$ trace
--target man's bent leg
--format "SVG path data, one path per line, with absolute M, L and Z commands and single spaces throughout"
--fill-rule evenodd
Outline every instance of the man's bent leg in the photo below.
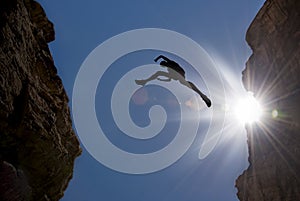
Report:
M 157 72 L 148 78 L 143 80 L 135 80 L 136 84 L 144 86 L 146 83 L 152 80 L 154 80 L 158 78 L 160 76 L 162 76 L 169 77 L 169 73 L 163 71 L 159 71 Z

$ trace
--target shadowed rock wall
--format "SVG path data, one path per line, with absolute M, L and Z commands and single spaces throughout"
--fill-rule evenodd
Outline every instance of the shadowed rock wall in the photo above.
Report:
M 0 197 L 0 201 L 45 200 L 59 200 L 72 176 L 74 160 L 80 153 L 79 143 L 73 131 L 68 104 L 68 99 L 61 80 L 58 76 L 47 43 L 55 39 L 53 25 L 47 18 L 42 8 L 37 2 L 30 0 L 0 0 L 0 7 Z
M 246 67 L 243 73 L 243 81 L 246 89 L 253 92 L 263 105 L 265 111 L 261 123 L 246 127 L 248 135 L 249 159 L 250 164 L 248 168 L 236 181 L 236 186 L 238 189 L 238 196 L 241 201 L 296 201 L 300 200 L 300 15 L 300 0 L 267 0 L 257 15 L 247 31 L 246 39 L 253 51 L 253 53 L 247 62 Z

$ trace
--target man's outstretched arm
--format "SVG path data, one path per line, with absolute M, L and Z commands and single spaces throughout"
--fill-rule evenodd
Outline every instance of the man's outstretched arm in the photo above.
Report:
M 153 60 L 156 62 L 160 59 L 162 59 L 168 62 L 171 62 L 169 61 L 171 60 L 166 57 L 162 55 L 159 55 L 158 57 Z

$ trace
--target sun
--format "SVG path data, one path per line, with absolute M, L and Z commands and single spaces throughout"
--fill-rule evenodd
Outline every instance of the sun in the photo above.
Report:
M 254 94 L 250 92 L 244 97 L 239 99 L 235 107 L 235 108 L 234 112 L 237 119 L 240 123 L 245 124 L 247 123 L 250 124 L 254 122 L 258 122 L 259 121 L 262 114 L 262 109 L 259 103 L 255 98 L 253 95 Z

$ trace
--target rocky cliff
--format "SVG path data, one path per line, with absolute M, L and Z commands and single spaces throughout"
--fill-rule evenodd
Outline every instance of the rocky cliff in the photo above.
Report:
M 300 87 L 300 0 L 267 0 L 257 15 L 247 31 L 246 39 L 253 51 L 253 53 L 246 64 L 246 68 L 243 73 L 243 81 L 246 89 L 253 92 L 263 105 L 265 111 L 260 123 L 247 127 L 249 154 L 249 168 L 236 180 L 236 185 L 238 189 L 238 198 L 242 201 L 295 201 L 300 200 Z
M 55 39 L 53 25 L 47 18 L 42 8 L 37 2 L 30 0 L 0 0 L 0 7 L 0 197 L 0 201 L 45 200 L 59 200 L 72 176 L 74 160 L 80 153 L 79 143 L 72 129 L 67 96 L 53 62 L 47 43 Z

